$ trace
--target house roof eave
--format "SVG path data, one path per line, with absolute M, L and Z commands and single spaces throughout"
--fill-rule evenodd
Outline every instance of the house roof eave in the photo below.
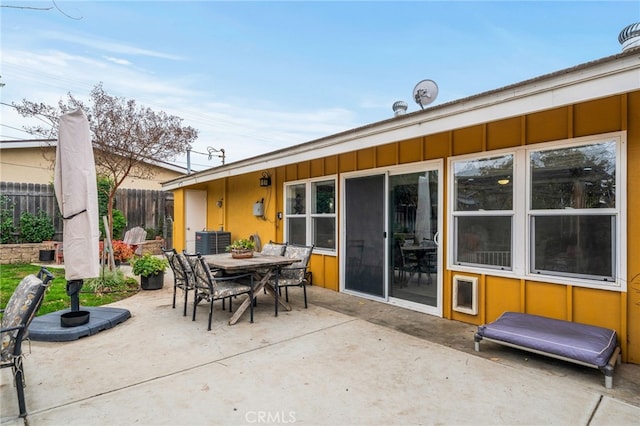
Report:
M 0 150 L 7 149 L 18 149 L 41 148 L 57 148 L 57 139 L 32 139 L 30 140 L 14 140 L 0 141 Z M 187 174 L 187 169 L 183 167 L 165 161 L 148 158 L 145 158 L 143 161 L 148 164 L 164 169 L 185 175 Z
M 360 148 L 381 145 L 396 140 L 404 140 L 489 121 L 493 121 L 532 112 L 561 106 L 581 101 L 609 96 L 640 88 L 640 48 L 621 53 L 496 89 L 384 120 L 318 139 L 177 178 L 163 183 L 163 189 L 171 190 L 232 176 L 268 169 L 295 162 L 352 151 Z

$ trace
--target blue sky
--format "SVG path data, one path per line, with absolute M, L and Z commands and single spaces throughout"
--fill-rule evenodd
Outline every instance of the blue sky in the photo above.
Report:
M 201 133 L 192 150 L 205 153 L 208 146 L 225 149 L 228 163 L 393 117 L 392 104 L 400 99 L 409 103 L 409 112 L 421 108 L 411 99 L 414 85 L 425 78 L 438 82 L 439 94 L 433 105 L 455 100 L 621 52 L 617 34 L 627 25 L 640 21 L 640 1 L 517 1 L 511 2 L 409 1 L 405 2 L 357 1 L 222 2 L 218 1 L 55 1 L 62 12 L 1 7 L 1 102 L 0 140 L 33 138 L 20 129 L 29 122 L 4 104 L 26 99 L 53 104 L 70 92 L 82 100 L 99 81 L 108 94 L 134 100 L 140 104 L 178 116 Z M 51 1 L 0 0 L 1 6 L 52 7 Z M 199 169 L 220 165 L 219 159 L 193 153 L 192 166 Z M 186 166 L 184 156 L 174 162 Z

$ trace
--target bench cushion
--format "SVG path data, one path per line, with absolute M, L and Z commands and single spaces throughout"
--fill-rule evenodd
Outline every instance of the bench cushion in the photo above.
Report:
M 615 330 L 589 325 L 528 314 L 512 312 L 506 312 L 493 322 L 479 327 L 477 332 L 480 336 L 575 360 L 601 367 L 606 365 L 617 345 L 617 338 Z

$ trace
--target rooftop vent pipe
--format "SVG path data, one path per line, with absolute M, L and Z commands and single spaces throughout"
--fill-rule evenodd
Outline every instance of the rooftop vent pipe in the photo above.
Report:
M 624 28 L 620 33 L 618 37 L 619 42 L 622 46 L 622 52 L 633 48 L 640 47 L 640 23 L 634 23 Z
M 392 106 L 392 108 L 394 112 L 394 117 L 396 117 L 405 114 L 406 111 L 408 107 L 407 103 L 403 101 L 396 101 Z

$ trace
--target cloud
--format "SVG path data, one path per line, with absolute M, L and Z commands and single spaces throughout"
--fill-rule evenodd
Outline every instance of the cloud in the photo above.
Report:
M 135 100 L 140 105 L 181 117 L 184 124 L 199 129 L 199 137 L 193 147 L 194 151 L 205 152 L 208 146 L 225 149 L 228 163 L 305 142 L 352 128 L 357 126 L 355 113 L 345 108 L 318 108 L 293 106 L 278 99 L 230 97 L 222 98 L 206 85 L 201 75 L 185 73 L 168 74 L 163 77 L 135 66 L 130 61 L 111 55 L 98 56 L 64 52 L 57 50 L 5 49 L 2 58 L 3 69 L 2 80 L 7 85 L 1 89 L 4 103 L 19 102 L 23 99 L 54 105 L 69 92 L 83 101 L 87 101 L 89 93 L 97 83 L 102 82 L 105 91 L 111 95 Z M 2 105 L 2 139 L 32 138 L 27 133 L 9 130 L 6 126 L 21 128 L 31 122 L 15 113 L 13 108 Z M 219 164 L 195 153 L 191 163 L 211 167 Z M 186 157 L 177 158 L 177 164 L 186 166 Z
M 103 56 L 103 58 L 111 62 L 115 63 L 119 65 L 131 65 L 131 62 L 125 59 L 121 59 L 113 57 L 107 56 Z
M 100 50 L 113 53 L 140 56 L 144 56 L 179 61 L 185 59 L 180 56 L 141 48 L 118 42 L 110 41 L 84 35 L 70 34 L 65 32 L 51 31 L 47 31 L 43 34 L 45 39 L 61 41 L 68 43 L 89 47 L 93 50 Z

